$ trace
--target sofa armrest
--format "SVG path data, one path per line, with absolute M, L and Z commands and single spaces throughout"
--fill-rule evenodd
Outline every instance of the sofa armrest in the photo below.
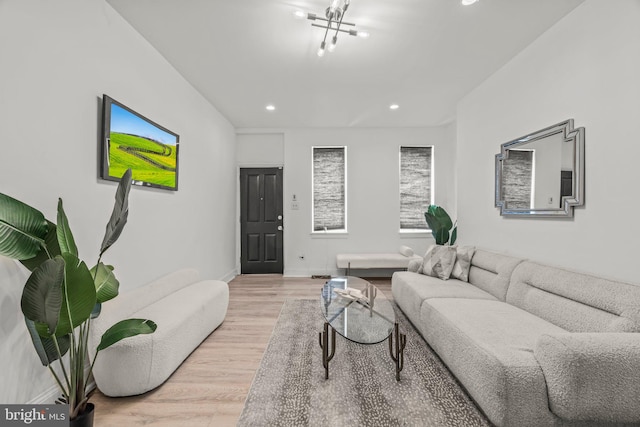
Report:
M 409 263 L 407 269 L 407 271 L 411 272 L 422 273 L 422 268 L 423 260 L 421 259 L 412 259 Z
M 550 410 L 559 417 L 570 420 L 609 422 L 640 422 L 640 333 L 564 333 L 562 334 L 546 334 L 539 337 L 534 348 L 534 354 L 542 369 L 547 385 Z

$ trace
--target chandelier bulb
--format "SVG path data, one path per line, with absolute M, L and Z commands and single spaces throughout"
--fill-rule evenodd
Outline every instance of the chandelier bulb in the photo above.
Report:
M 324 40 L 323 43 L 322 41 L 319 50 L 318 48 L 317 54 L 319 57 L 323 57 L 325 53 L 325 47 L 326 45 Z
M 332 40 L 328 47 L 328 51 L 331 52 L 332 52 L 335 50 L 337 42 L 337 36 L 333 36 Z

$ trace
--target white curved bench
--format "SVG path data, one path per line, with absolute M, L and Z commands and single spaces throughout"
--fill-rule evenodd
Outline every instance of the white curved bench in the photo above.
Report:
M 100 316 L 92 321 L 92 329 L 90 339 L 90 349 L 94 352 L 103 333 L 116 322 L 128 318 L 140 318 L 152 320 L 157 324 L 157 329 L 153 334 L 141 335 L 125 339 L 102 351 L 98 355 L 93 372 L 97 386 L 103 394 L 114 397 L 136 395 L 152 390 L 164 382 L 205 338 L 222 323 L 226 314 L 229 298 L 228 284 L 217 280 L 200 280 L 198 271 L 191 269 L 184 269 L 170 274 L 116 298 L 103 304 Z
M 406 269 L 412 260 L 422 261 L 423 257 L 413 254 L 413 251 L 407 247 L 401 247 L 402 253 L 366 253 L 336 254 L 336 264 L 337 268 L 346 269 L 346 275 L 349 275 L 351 269 Z

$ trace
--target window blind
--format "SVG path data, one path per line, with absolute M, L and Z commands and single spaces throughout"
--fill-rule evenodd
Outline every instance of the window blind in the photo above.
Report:
M 424 215 L 432 200 L 432 186 L 433 180 L 432 165 L 433 147 L 421 146 L 423 147 L 400 147 L 400 229 L 427 229 L 427 224 Z
M 346 147 L 313 147 L 313 231 L 346 231 Z

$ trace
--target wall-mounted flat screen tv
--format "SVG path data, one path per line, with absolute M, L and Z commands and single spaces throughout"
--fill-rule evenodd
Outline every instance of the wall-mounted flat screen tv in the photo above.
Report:
M 102 155 L 101 178 L 108 180 L 118 181 L 127 169 L 131 168 L 133 184 L 177 191 L 178 187 L 178 169 L 179 135 L 161 126 L 108 96 L 103 94 L 103 131 L 101 145 Z

